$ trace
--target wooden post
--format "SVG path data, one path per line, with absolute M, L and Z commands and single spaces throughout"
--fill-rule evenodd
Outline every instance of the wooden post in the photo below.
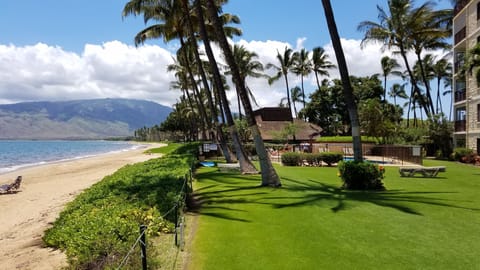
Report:
M 146 235 L 145 231 L 147 227 L 146 225 L 140 225 L 140 231 L 141 237 L 140 244 L 141 248 L 142 264 L 142 270 L 147 270 L 147 263 L 146 244 Z

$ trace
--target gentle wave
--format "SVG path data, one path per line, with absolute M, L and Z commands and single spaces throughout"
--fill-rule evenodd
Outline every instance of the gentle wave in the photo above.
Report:
M 47 164 L 74 160 L 112 153 L 118 153 L 138 149 L 145 148 L 146 145 L 123 142 L 101 141 L 12 141 L 0 141 L 0 174 L 3 174 L 27 167 L 37 166 Z

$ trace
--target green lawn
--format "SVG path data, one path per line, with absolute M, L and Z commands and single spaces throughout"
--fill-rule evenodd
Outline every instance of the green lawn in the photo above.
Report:
M 398 168 L 386 167 L 385 192 L 350 192 L 339 189 L 340 183 L 336 168 L 277 167 L 277 171 L 281 176 L 283 187 L 278 189 L 256 187 L 260 184 L 260 176 L 244 176 L 237 173 L 222 173 L 213 168 L 198 169 L 195 190 L 197 197 L 203 204 L 199 214 L 198 226 L 192 243 L 189 269 L 388 269 L 480 269 L 480 169 L 456 163 L 433 161 L 425 161 L 426 165 L 447 165 L 447 172 L 439 174 L 438 178 L 399 178 Z

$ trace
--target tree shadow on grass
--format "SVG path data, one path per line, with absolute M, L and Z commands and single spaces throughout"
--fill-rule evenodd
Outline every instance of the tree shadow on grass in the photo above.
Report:
M 282 178 L 282 180 L 291 182 L 293 185 L 285 185 L 283 188 L 290 191 L 303 193 L 303 195 L 295 197 L 269 197 L 262 199 L 267 201 L 272 200 L 278 201 L 285 200 L 290 201 L 283 203 L 279 202 L 265 203 L 271 205 L 275 208 L 300 207 L 305 205 L 314 204 L 324 201 L 331 201 L 336 202 L 335 206 L 330 209 L 334 212 L 348 209 L 346 202 L 365 202 L 372 203 L 379 206 L 392 208 L 405 213 L 417 215 L 423 214 L 411 207 L 405 205 L 405 203 L 417 203 L 444 207 L 479 211 L 479 208 L 472 208 L 460 206 L 453 204 L 451 200 L 440 198 L 428 197 L 427 195 L 455 193 L 456 192 L 430 192 L 408 191 L 397 190 L 381 191 L 355 191 L 345 190 L 339 187 L 322 183 L 314 180 L 310 180 L 303 182 L 292 179 Z

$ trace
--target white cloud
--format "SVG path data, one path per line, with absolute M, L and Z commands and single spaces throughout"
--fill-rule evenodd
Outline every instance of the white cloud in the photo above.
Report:
M 145 99 L 152 100 L 170 106 L 174 103 L 179 94 L 169 90 L 169 84 L 174 78 L 172 74 L 166 72 L 166 66 L 173 62 L 171 54 L 163 48 L 156 46 L 144 46 L 137 48 L 129 46 L 117 41 L 113 41 L 98 45 L 86 44 L 82 56 L 59 48 L 40 43 L 31 46 L 19 47 L 12 45 L 0 45 L 0 95 L 4 103 L 41 100 L 62 100 L 115 97 Z
M 180 93 L 169 89 L 170 82 L 174 80 L 174 75 L 166 72 L 166 66 L 172 63 L 174 55 L 167 50 L 156 45 L 147 45 L 136 48 L 117 41 L 111 41 L 100 45 L 86 44 L 81 55 L 66 51 L 61 48 L 40 43 L 30 46 L 18 47 L 14 45 L 0 45 L 0 103 L 42 100 L 64 100 L 115 97 L 143 99 L 155 101 L 164 105 L 173 106 Z M 393 55 L 388 51 L 383 52 L 380 45 L 369 44 L 362 49 L 359 40 L 341 39 L 350 75 L 367 76 L 377 73 L 381 73 L 380 60 L 383 55 Z M 277 106 L 286 95 L 285 82 L 283 78 L 269 85 L 266 78 L 248 78 L 247 84 L 253 92 L 260 107 Z M 283 53 L 285 47 L 294 48 L 291 44 L 280 41 L 251 41 L 241 40 L 237 43 L 258 54 L 258 60 L 265 65 L 269 63 L 277 64 L 277 52 Z M 316 89 L 315 79 L 313 75 L 305 79 L 305 89 L 307 96 Z M 228 94 L 233 111 L 238 111 L 234 86 Z M 336 64 L 336 58 L 331 44 L 323 45 L 331 61 Z M 290 89 L 300 84 L 300 78 L 290 73 L 289 82 Z M 224 63 L 218 47 L 214 46 L 218 62 Z M 298 38 L 296 48 L 303 47 L 305 38 Z M 334 69 L 329 71 L 332 78 L 339 78 L 338 71 Z M 266 70 L 267 75 L 273 75 L 275 70 Z M 412 64 L 415 60 L 413 56 L 408 56 Z M 402 58 L 397 57 L 399 63 L 403 64 Z

